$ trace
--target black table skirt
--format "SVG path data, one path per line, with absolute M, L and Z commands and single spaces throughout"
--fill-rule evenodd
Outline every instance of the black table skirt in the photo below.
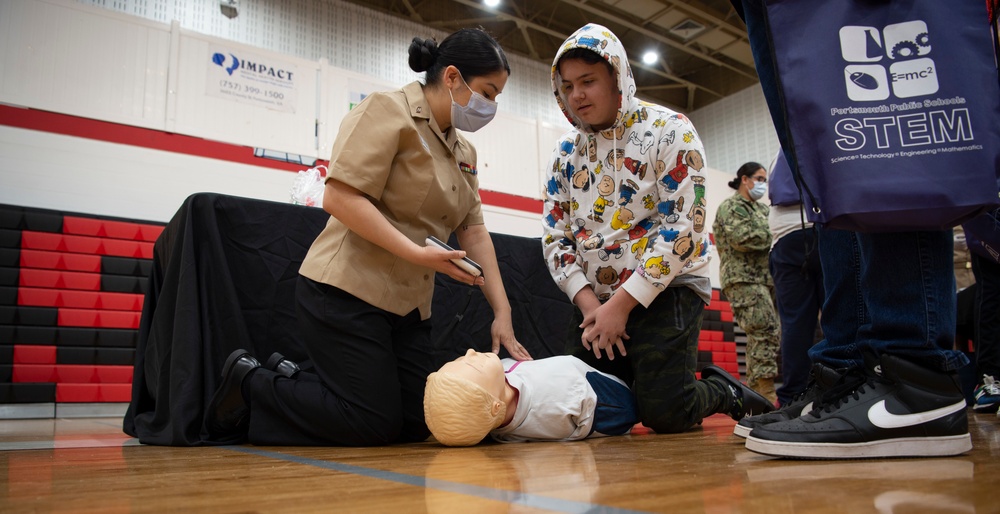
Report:
M 261 360 L 276 350 L 308 367 L 306 354 L 295 320 L 295 287 L 299 266 L 315 236 L 321 231 L 329 217 L 322 209 L 201 192 L 188 197 L 155 243 L 152 269 L 140 324 L 130 403 L 123 422 L 123 431 L 147 444 L 189 446 L 213 444 L 204 426 L 204 412 L 220 380 L 220 371 L 225 358 L 236 348 L 246 348 Z M 543 262 L 539 239 L 493 234 L 493 238 L 514 317 L 516 336 L 538 358 L 562 353 L 572 306 L 554 284 Z M 493 314 L 480 291 L 437 274 L 433 307 L 436 359 L 440 365 L 472 347 L 485 352 L 490 347 L 489 330 Z

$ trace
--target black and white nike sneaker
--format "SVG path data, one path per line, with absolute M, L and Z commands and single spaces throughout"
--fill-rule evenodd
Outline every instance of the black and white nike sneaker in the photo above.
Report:
M 779 409 L 769 413 L 755 415 L 740 419 L 734 429 L 734 434 L 745 439 L 754 428 L 772 423 L 794 419 L 813 410 L 815 403 L 823 393 L 831 389 L 843 375 L 843 370 L 838 370 L 815 362 L 811 370 L 807 388 L 786 405 Z
M 972 444 L 969 432 L 965 399 L 956 373 L 935 371 L 890 354 L 883 354 L 881 358 L 865 355 L 867 378 L 838 399 L 791 420 L 773 423 L 753 428 L 746 440 L 746 449 L 772 456 L 813 459 L 832 459 L 951 456 L 971 450 Z

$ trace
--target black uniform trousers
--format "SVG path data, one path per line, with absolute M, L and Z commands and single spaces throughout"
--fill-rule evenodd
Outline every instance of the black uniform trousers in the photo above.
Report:
M 371 446 L 402 442 L 422 441 L 429 436 L 423 414 L 423 397 L 426 378 L 432 370 L 431 320 L 421 320 L 417 309 L 402 317 L 373 306 L 337 288 L 299 276 L 296 288 L 297 313 L 301 332 L 313 367 L 288 378 L 266 369 L 259 369 L 249 377 L 250 383 L 243 389 L 249 393 L 250 415 L 249 442 L 261 445 L 322 445 Z

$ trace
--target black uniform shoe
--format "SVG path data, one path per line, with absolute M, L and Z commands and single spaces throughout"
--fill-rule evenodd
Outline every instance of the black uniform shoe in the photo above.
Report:
M 298 364 L 285 358 L 282 354 L 275 352 L 270 357 L 264 365 L 265 368 L 276 372 L 288 378 L 294 378 L 300 370 Z
M 842 376 L 843 372 L 816 362 L 811 370 L 807 389 L 795 397 L 790 403 L 779 409 L 769 413 L 742 418 L 734 428 L 734 435 L 744 438 L 756 427 L 780 421 L 785 421 L 796 418 L 811 411 L 822 393 L 833 387 Z
M 831 458 L 920 457 L 957 455 L 972 449 L 965 399 L 956 373 L 932 370 L 896 356 L 885 354 L 878 358 L 866 355 L 866 380 L 834 401 L 827 403 L 828 395 L 824 395 L 823 406 L 792 420 L 755 427 L 745 441 L 748 450 L 768 455 L 797 458 Z
M 763 396 L 739 381 L 728 372 L 714 365 L 709 365 L 702 369 L 701 375 L 704 380 L 714 376 L 720 380 L 731 396 L 727 414 L 734 419 L 738 421 L 745 417 L 774 411 L 775 406 Z
M 246 350 L 240 349 L 230 354 L 223 367 L 221 384 L 214 394 L 207 413 L 206 426 L 211 436 L 215 439 L 229 439 L 235 436 L 245 435 L 249 420 L 249 407 L 242 394 L 241 387 L 244 380 L 251 372 L 260 367 L 260 363 Z

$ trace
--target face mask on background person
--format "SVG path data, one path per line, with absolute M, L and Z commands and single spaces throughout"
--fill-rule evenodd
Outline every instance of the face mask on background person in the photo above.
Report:
M 767 186 L 765 182 L 755 182 L 755 186 L 748 191 L 749 196 L 755 201 L 761 199 L 765 194 L 767 190 Z
M 475 132 L 490 122 L 494 117 L 497 111 L 497 103 L 487 99 L 479 93 L 472 90 L 462 77 L 463 82 L 472 94 L 467 105 L 463 106 L 457 103 L 454 99 L 450 89 L 449 93 L 452 99 L 451 110 L 452 125 L 457 129 L 469 132 Z

